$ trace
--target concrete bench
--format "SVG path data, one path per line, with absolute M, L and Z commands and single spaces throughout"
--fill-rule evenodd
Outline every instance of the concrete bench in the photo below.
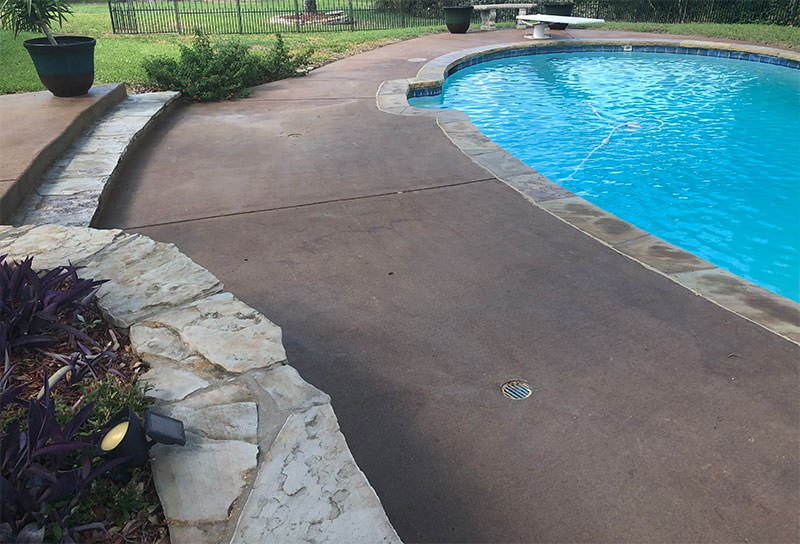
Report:
M 559 23 L 566 24 L 587 25 L 605 23 L 604 19 L 597 19 L 566 16 L 539 14 L 526 15 L 517 15 L 517 21 L 532 27 L 532 31 L 530 35 L 523 36 L 528 39 L 548 39 L 550 36 L 544 33 L 549 23 Z
M 527 14 L 528 10 L 532 10 L 536 7 L 536 3 L 510 3 L 508 4 L 495 4 L 477 5 L 473 6 L 474 11 L 478 11 L 481 16 L 481 30 L 496 30 L 496 14 L 498 9 L 518 9 L 518 16 L 523 16 Z M 518 20 L 517 24 L 517 28 L 525 28 L 525 24 Z

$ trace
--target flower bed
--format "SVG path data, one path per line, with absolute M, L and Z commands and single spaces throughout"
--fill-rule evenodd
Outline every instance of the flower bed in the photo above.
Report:
M 168 542 L 166 526 L 149 467 L 121 472 L 125 459 L 106 459 L 96 445 L 112 416 L 129 408 L 141 414 L 151 402 L 146 398 L 147 387 L 136 379 L 148 368 L 133 355 L 126 332 L 105 321 L 94 297 L 103 281 L 80 278 L 77 267 L 70 265 L 35 271 L 32 257 L 16 263 L 0 256 L 0 352 L 5 363 L 0 384 L 0 448 L 2 452 L 2 519 L 0 541 L 51 542 Z

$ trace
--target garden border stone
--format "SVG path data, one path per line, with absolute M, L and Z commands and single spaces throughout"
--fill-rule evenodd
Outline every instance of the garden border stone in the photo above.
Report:
M 72 262 L 82 267 L 81 276 L 111 280 L 101 286 L 97 299 L 102 310 L 115 324 L 130 327 L 131 347 L 152 368 L 141 378 L 154 385 L 160 411 L 183 419 L 188 440 L 184 447 L 157 445 L 151 450 L 154 481 L 166 515 L 173 544 L 276 542 L 343 542 L 400 543 L 400 539 L 388 519 L 377 495 L 355 462 L 341 432 L 329 396 L 304 381 L 287 362 L 279 327 L 225 291 L 220 281 L 170 244 L 155 242 L 139 234 L 52 225 L 18 227 L 0 226 L 0 254 L 18 260 L 34 255 L 34 266 L 45 268 Z

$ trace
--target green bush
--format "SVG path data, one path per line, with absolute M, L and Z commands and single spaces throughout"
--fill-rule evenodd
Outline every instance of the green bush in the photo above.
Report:
M 298 69 L 307 64 L 313 51 L 309 50 L 293 55 L 287 48 L 281 35 L 277 35 L 277 41 L 265 55 L 254 53 L 246 46 L 234 40 L 223 40 L 213 44 L 204 32 L 197 30 L 192 46 L 180 45 L 180 54 L 178 59 L 165 56 L 148 57 L 142 63 L 150 84 L 159 89 L 180 91 L 183 95 L 198 101 L 214 101 L 241 97 L 249 95 L 249 87 L 270 81 L 299 75 Z

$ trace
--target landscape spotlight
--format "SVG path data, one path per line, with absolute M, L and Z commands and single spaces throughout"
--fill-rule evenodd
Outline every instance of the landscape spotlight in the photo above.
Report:
M 112 459 L 124 457 L 129 458 L 122 466 L 128 468 L 144 466 L 149 458 L 149 450 L 155 443 L 185 445 L 185 433 L 182 421 L 149 411 L 145 411 L 144 426 L 134 411 L 130 408 L 116 416 L 110 421 L 100 443 L 100 449 L 105 457 Z

